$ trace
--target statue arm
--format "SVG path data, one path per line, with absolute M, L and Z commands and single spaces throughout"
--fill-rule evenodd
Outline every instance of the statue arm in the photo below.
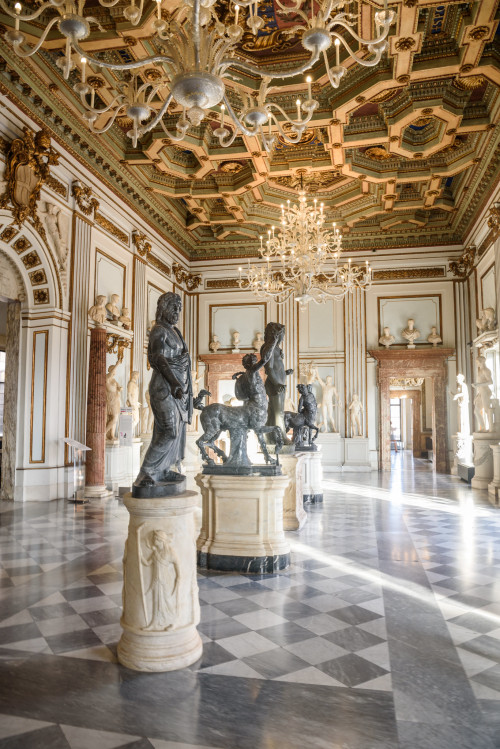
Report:
M 156 368 L 168 383 L 170 385 L 172 393 L 176 399 L 182 398 L 183 391 L 181 385 L 171 370 L 168 360 L 163 354 L 155 355 L 153 361 L 151 361 L 151 365 L 156 367 Z

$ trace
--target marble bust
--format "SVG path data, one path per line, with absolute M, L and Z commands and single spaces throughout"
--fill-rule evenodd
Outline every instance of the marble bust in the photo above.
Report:
M 252 346 L 254 350 L 258 353 L 260 350 L 264 342 L 261 332 L 257 332 L 253 341 L 252 342 Z
M 216 353 L 220 347 L 221 345 L 217 334 L 214 333 L 209 344 L 209 348 L 211 352 Z
M 407 322 L 407 327 L 402 332 L 402 337 L 408 341 L 407 349 L 412 349 L 416 347 L 414 341 L 420 337 L 420 331 L 415 328 L 414 318 L 409 318 Z
M 112 320 L 116 322 L 119 320 L 120 314 L 119 302 L 120 298 L 118 294 L 112 294 L 110 302 L 106 304 L 106 309 Z
M 234 331 L 232 335 L 232 347 L 233 345 L 232 353 L 239 353 L 240 334 L 238 331 Z
M 96 299 L 95 305 L 90 308 L 88 312 L 89 317 L 99 326 L 103 326 L 105 322 L 107 317 L 106 306 L 106 297 L 103 295 L 98 295 Z
M 437 346 L 437 344 L 442 342 L 442 338 L 437 334 L 437 330 L 436 326 L 431 326 L 431 332 L 427 338 L 427 341 L 432 344 L 433 348 Z
M 123 307 L 121 313 L 121 314 L 118 320 L 121 324 L 124 329 L 126 330 L 130 330 L 131 328 L 131 319 L 129 313 L 129 309 L 125 307 Z
M 478 334 L 479 335 L 485 332 L 495 330 L 496 326 L 495 311 L 492 307 L 489 307 L 481 310 L 480 317 L 476 319 L 476 323 Z
M 390 329 L 387 325 L 383 329 L 383 335 L 379 339 L 379 343 L 387 348 L 388 348 L 395 342 L 395 337 L 390 333 Z

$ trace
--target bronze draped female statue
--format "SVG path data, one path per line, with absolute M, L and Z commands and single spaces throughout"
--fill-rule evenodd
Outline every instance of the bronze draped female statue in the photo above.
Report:
M 172 470 L 173 465 L 180 471 L 180 463 L 184 457 L 186 438 L 186 425 L 191 422 L 193 403 L 190 357 L 182 335 L 176 326 L 182 307 L 180 296 L 172 292 L 167 292 L 158 299 L 155 325 L 150 331 L 148 347 L 148 358 L 153 371 L 149 387 L 151 407 L 154 415 L 154 425 L 152 438 L 132 490 L 133 496 L 145 498 L 181 493 L 185 488 L 185 477 L 179 472 Z

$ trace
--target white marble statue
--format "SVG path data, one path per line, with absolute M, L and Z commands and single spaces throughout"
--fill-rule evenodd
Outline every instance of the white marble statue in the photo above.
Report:
M 384 346 L 387 350 L 394 342 L 396 338 L 390 333 L 390 329 L 387 325 L 383 329 L 383 335 L 379 339 L 379 343 Z
M 339 399 L 338 391 L 333 383 L 333 379 L 331 375 L 327 375 L 325 381 L 318 375 L 317 379 L 322 388 L 321 411 L 322 420 L 318 426 L 322 432 L 327 432 L 338 433 L 335 422 L 334 407 L 337 405 L 342 408 L 342 404 Z
M 52 242 L 57 255 L 58 262 L 61 269 L 65 269 L 68 255 L 68 239 L 69 223 L 68 218 L 62 210 L 55 204 L 45 201 L 45 209 L 43 212 L 39 206 L 38 210 L 40 215 L 45 226 L 46 231 Z
M 216 353 L 221 346 L 221 344 L 219 340 L 218 335 L 214 333 L 209 344 L 209 348 L 211 352 Z
M 200 388 L 203 384 L 205 379 L 205 374 L 203 371 L 201 374 L 197 371 L 192 373 L 192 384 L 193 398 L 196 398 L 198 396 Z
M 114 375 L 119 363 L 117 360 L 116 364 L 109 366 L 106 376 L 106 393 L 107 411 L 106 434 L 106 439 L 110 442 L 117 442 L 116 431 L 120 413 L 121 405 L 121 396 L 122 386 L 115 380 Z
M 493 307 L 489 307 L 481 310 L 480 317 L 476 319 L 476 323 L 478 334 L 479 335 L 485 332 L 495 330 L 497 326 L 495 311 Z
M 420 337 L 420 331 L 414 327 L 414 319 L 410 318 L 407 322 L 407 327 L 402 332 L 402 337 L 408 341 L 407 349 L 414 349 L 415 345 L 414 341 Z
M 427 338 L 427 341 L 432 344 L 433 348 L 437 346 L 437 344 L 442 343 L 442 339 L 438 333 L 437 334 L 437 330 L 436 326 L 431 326 L 431 332 Z
M 151 614 L 150 621 L 144 629 L 151 631 L 164 631 L 172 628 L 178 616 L 179 608 L 178 596 L 180 571 L 179 561 L 172 542 L 172 536 L 162 530 L 153 530 L 146 544 L 151 553 L 147 559 L 139 548 L 141 566 L 151 567 L 150 580 L 149 586 L 141 591 L 144 611 L 150 608 Z M 147 595 L 151 593 L 151 606 L 147 606 Z
M 358 394 L 354 393 L 350 404 L 349 405 L 351 428 L 351 437 L 361 437 L 363 433 L 362 430 L 362 419 L 363 407 Z
M 252 346 L 255 352 L 259 353 L 262 346 L 264 342 L 261 332 L 257 332 L 253 341 L 252 342 Z
M 154 415 L 151 407 L 150 400 L 149 389 L 147 388 L 144 395 L 146 403 L 142 409 L 142 434 L 151 434 L 153 430 L 154 422 Z
M 119 319 L 120 315 L 120 311 L 119 304 L 120 296 L 116 294 L 112 294 L 110 302 L 106 304 L 106 309 L 111 319 L 116 323 Z
M 240 334 L 237 330 L 232 333 L 232 347 L 233 345 L 232 352 L 233 354 L 241 352 L 240 351 L 239 347 L 240 339 Z
M 125 307 L 123 307 L 121 311 L 121 314 L 118 320 L 119 324 L 120 322 L 122 326 L 125 330 L 130 330 L 131 328 L 131 319 L 129 313 L 129 309 Z
M 132 371 L 130 380 L 127 385 L 127 398 L 126 405 L 132 408 L 133 427 L 135 428 L 140 419 L 140 415 L 139 388 L 138 380 L 139 376 L 139 371 Z
M 493 384 L 492 374 L 486 363 L 486 358 L 480 354 L 476 358 L 476 381 L 473 385 L 476 391 L 474 399 L 474 411 L 476 419 L 477 432 L 492 432 L 494 428 L 493 421 L 493 410 L 491 385 Z
M 470 435 L 469 412 L 469 394 L 468 387 L 465 381 L 465 376 L 459 373 L 457 376 L 457 383 L 458 389 L 456 394 L 454 395 L 453 400 L 457 402 L 458 412 L 458 417 L 459 433 L 463 435 Z
M 309 385 L 313 384 L 317 380 L 319 380 L 319 374 L 316 365 L 314 361 L 310 361 L 301 365 L 301 377 L 302 383 L 300 384 L 305 384 Z
M 88 316 L 101 327 L 103 326 L 107 318 L 106 305 L 106 296 L 102 295 L 98 295 L 96 299 L 95 305 L 90 308 L 88 312 Z

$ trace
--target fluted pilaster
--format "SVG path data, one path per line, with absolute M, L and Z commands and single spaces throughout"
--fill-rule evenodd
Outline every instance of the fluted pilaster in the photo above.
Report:
M 362 423 L 363 427 L 363 436 L 367 436 L 367 428 L 366 409 L 367 405 L 366 380 L 366 329 L 365 292 L 357 288 L 352 294 L 348 293 L 344 299 L 344 326 L 345 376 L 345 395 L 346 407 L 345 411 L 346 417 L 345 431 L 346 437 L 352 437 L 348 406 L 352 399 L 354 394 L 357 393 L 363 405 Z

